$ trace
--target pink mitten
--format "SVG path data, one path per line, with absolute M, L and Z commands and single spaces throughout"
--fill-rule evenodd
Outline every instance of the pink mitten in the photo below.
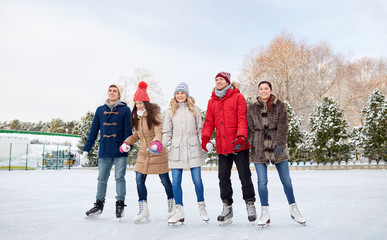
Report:
M 154 141 L 151 146 L 148 150 L 152 152 L 152 153 L 156 155 L 161 153 L 163 148 L 163 147 L 162 143 L 158 141 Z
M 128 152 L 129 152 L 130 149 L 130 145 L 128 143 L 124 142 L 120 147 L 119 149 L 121 153 Z

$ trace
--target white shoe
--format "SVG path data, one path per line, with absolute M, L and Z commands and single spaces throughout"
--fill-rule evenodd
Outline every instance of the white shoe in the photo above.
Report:
M 169 199 L 168 200 L 168 206 L 167 219 L 171 218 L 174 215 L 176 207 L 175 206 L 175 199 L 173 198 Z
M 269 210 L 269 206 L 262 206 L 261 209 L 261 214 L 260 218 L 258 222 L 258 226 L 262 226 L 260 227 L 266 226 L 270 224 L 270 217 Z
M 296 203 L 294 203 L 289 205 L 289 210 L 291 218 L 297 222 L 301 224 L 305 225 L 306 221 L 302 216 L 299 211 L 297 206 Z
M 173 216 L 170 216 L 172 217 L 168 219 L 168 224 L 174 224 L 178 222 L 182 222 L 183 224 L 185 216 L 184 215 L 184 210 L 182 205 L 178 204 L 177 206 L 176 204 L 175 210 Z
M 209 220 L 209 218 L 205 208 L 206 206 L 204 201 L 200 202 L 198 202 L 198 206 L 200 215 L 201 216 L 203 221 L 208 222 Z
M 134 222 L 141 222 L 145 217 L 148 222 L 150 214 L 149 213 L 147 201 L 139 201 L 139 211 L 138 213 L 133 219 Z

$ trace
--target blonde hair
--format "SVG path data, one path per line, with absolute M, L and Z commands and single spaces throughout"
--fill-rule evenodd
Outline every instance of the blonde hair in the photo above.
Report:
M 187 100 L 186 101 L 188 105 L 188 108 L 196 118 L 197 115 L 197 112 L 195 110 L 195 101 L 193 97 L 189 96 L 187 96 Z M 170 106 L 172 118 L 175 115 L 177 110 L 179 106 L 178 107 L 178 102 L 175 97 L 173 97 L 170 102 Z

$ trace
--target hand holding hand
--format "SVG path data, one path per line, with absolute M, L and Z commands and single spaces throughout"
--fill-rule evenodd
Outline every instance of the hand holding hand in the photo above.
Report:
M 245 145 L 246 139 L 242 136 L 237 136 L 237 137 L 233 142 L 234 147 L 234 151 L 236 151 L 240 149 Z
M 88 152 L 84 151 L 82 155 L 83 155 L 83 162 L 85 165 L 89 164 Z
M 146 150 L 153 152 L 152 153 L 156 155 L 161 153 L 163 148 L 163 147 L 162 143 L 158 141 L 154 141 L 154 143 L 153 141 L 151 147 Z
M 128 152 L 132 149 L 131 148 L 129 144 L 125 142 L 120 146 L 119 150 L 121 153 Z
M 215 146 L 214 145 L 210 140 L 211 139 L 207 136 L 203 136 L 205 137 L 202 137 L 202 142 L 201 146 L 203 150 L 207 152 L 211 152 Z

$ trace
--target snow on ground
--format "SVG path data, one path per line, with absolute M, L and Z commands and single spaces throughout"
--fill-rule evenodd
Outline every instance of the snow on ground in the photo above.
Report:
M 106 204 L 103 214 L 98 219 L 85 219 L 85 213 L 95 201 L 97 170 L 42 170 L 37 171 L 0 171 L 0 239 L 32 239 L 82 240 L 113 239 L 207 239 L 211 240 L 240 239 L 370 239 L 387 239 L 387 170 L 349 170 L 329 171 L 317 170 L 291 171 L 296 199 L 301 212 L 307 220 L 307 226 L 302 226 L 292 221 L 288 213 L 288 206 L 276 171 L 269 171 L 269 195 L 271 219 L 271 226 L 266 229 L 260 229 L 248 222 L 245 206 L 242 199 L 239 180 L 236 172 L 231 173 L 234 190 L 234 214 L 233 223 L 228 226 L 218 226 L 216 218 L 223 208 L 219 197 L 217 172 L 203 171 L 202 175 L 204 183 L 207 208 L 211 221 L 207 224 L 201 220 L 197 209 L 196 198 L 189 172 L 183 172 L 183 182 L 185 225 L 168 226 L 166 216 L 167 202 L 164 190 L 157 175 L 151 175 L 147 178 L 148 194 L 151 222 L 139 224 L 132 223 L 132 219 L 138 210 L 134 171 L 127 171 L 127 184 L 126 215 L 120 223 L 115 218 L 115 185 L 113 172 L 109 181 Z M 256 173 L 253 171 L 253 180 L 256 188 Z M 259 213 L 259 199 L 256 204 Z

